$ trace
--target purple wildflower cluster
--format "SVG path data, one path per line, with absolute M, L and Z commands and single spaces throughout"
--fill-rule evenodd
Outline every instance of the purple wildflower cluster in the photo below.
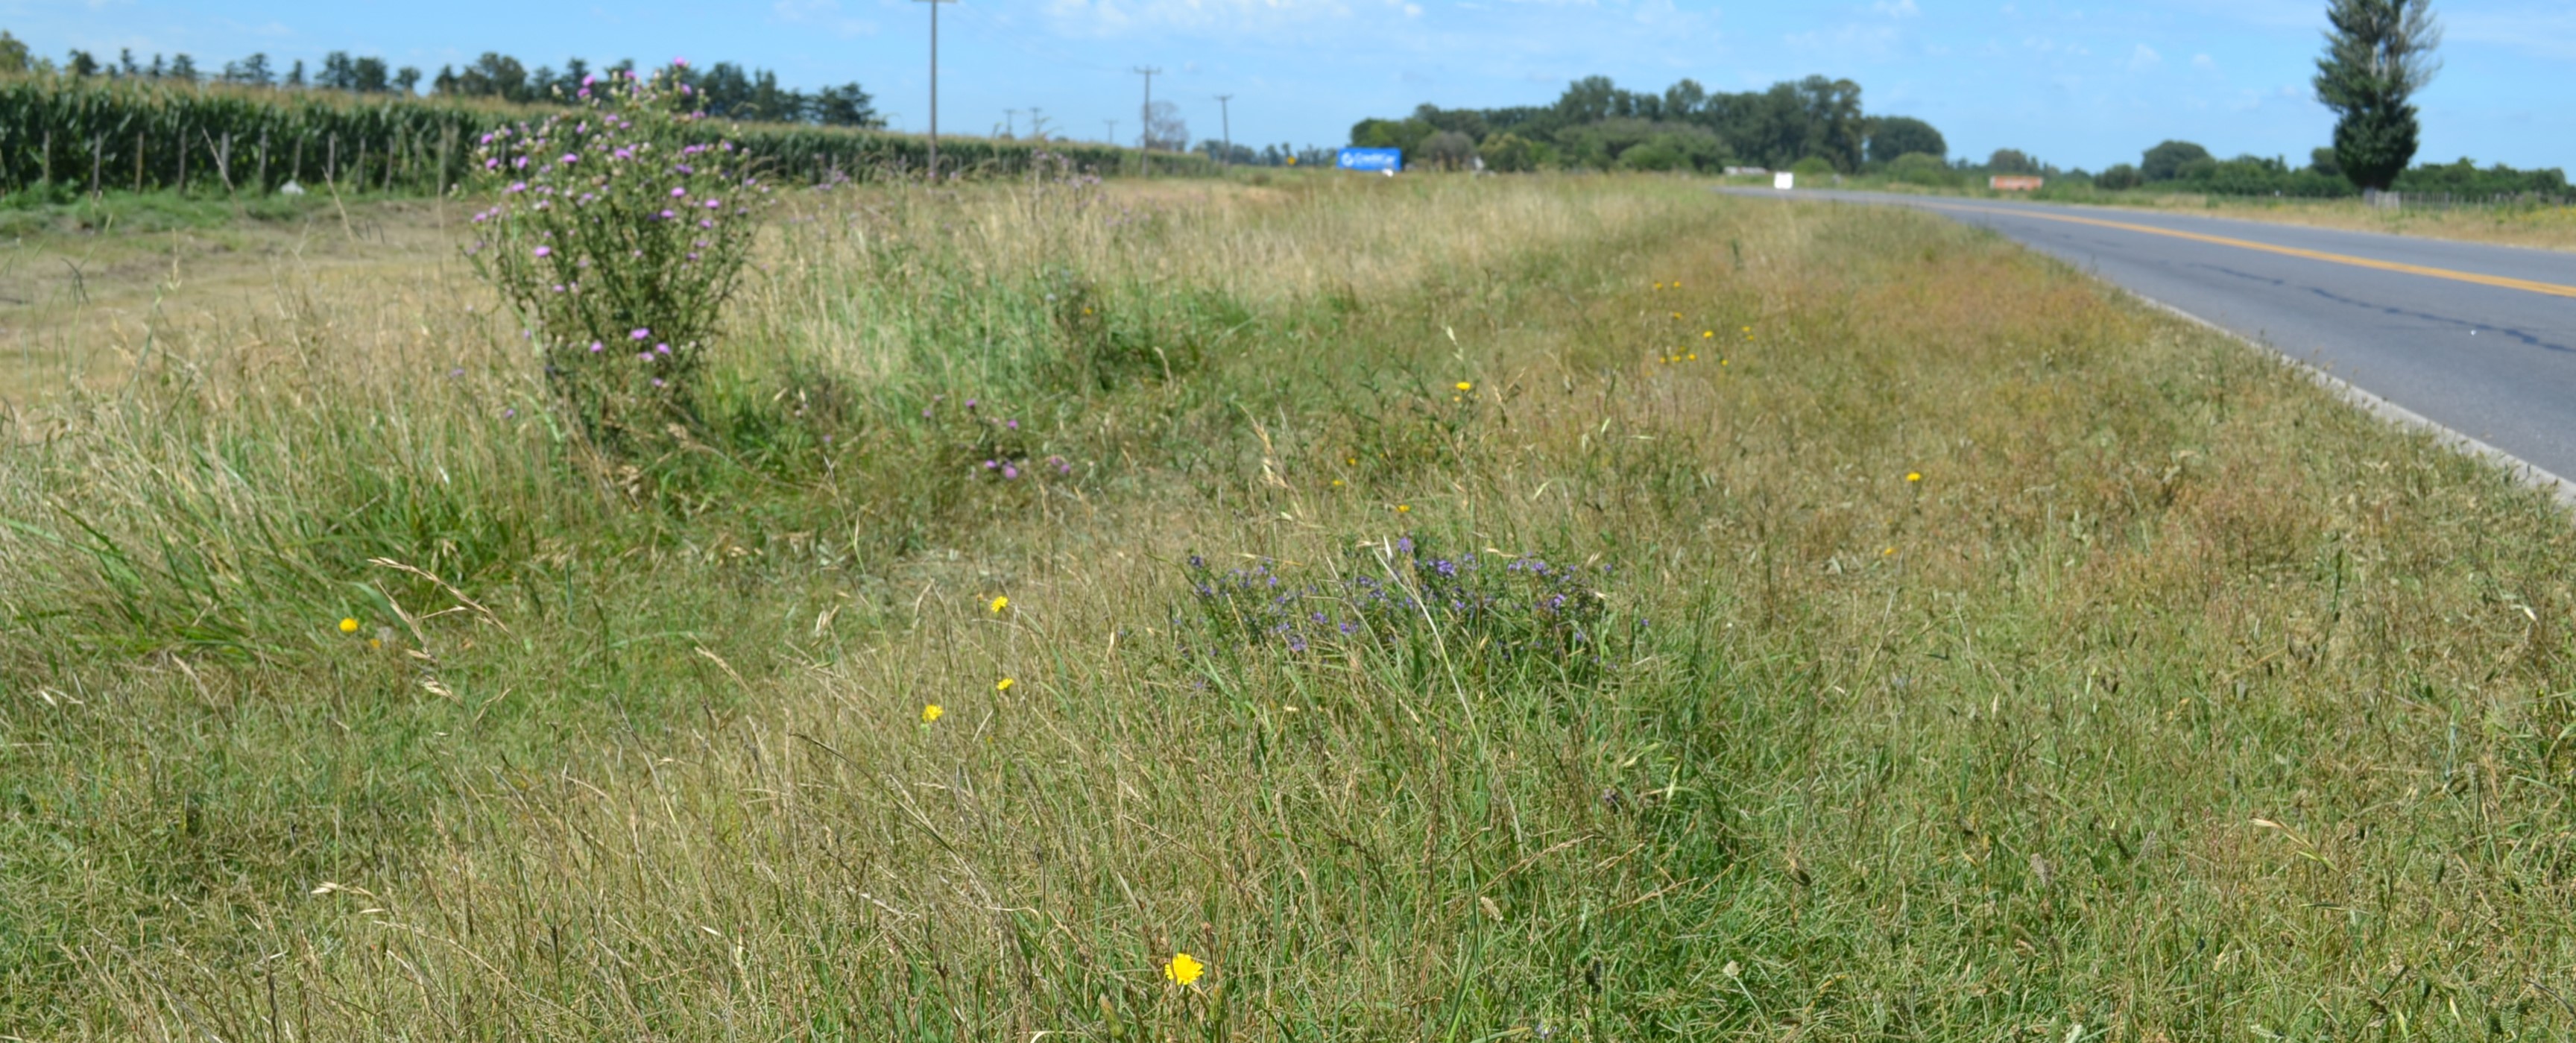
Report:
M 1069 477 L 1075 472 L 1072 462 L 1059 454 L 1036 456 L 1034 433 L 1024 431 L 1020 419 L 998 413 L 977 397 L 966 397 L 952 407 L 947 394 L 935 394 L 921 410 L 922 419 L 930 421 L 946 445 L 950 466 L 962 466 L 971 480 L 1013 482 L 1024 478 Z
M 1536 555 L 1505 556 L 1437 553 L 1408 536 L 1360 549 L 1330 574 L 1282 574 L 1268 560 L 1220 572 L 1194 554 L 1187 563 L 1197 626 L 1186 612 L 1174 616 L 1174 632 L 1183 636 L 1184 650 L 1201 655 L 1269 649 L 1294 655 L 1386 651 L 1427 643 L 1435 629 L 1451 655 L 1481 660 L 1495 667 L 1520 663 L 1589 676 L 1601 666 L 1608 603 L 1595 584 L 1607 578 L 1609 566 L 1565 566 Z
M 477 238 L 466 251 L 479 272 L 494 283 L 533 327 L 552 381 L 583 385 L 584 398 L 636 396 L 665 399 L 695 370 L 725 301 L 737 287 L 768 189 L 757 177 L 750 158 L 701 114 L 683 109 L 691 100 L 668 70 L 649 79 L 618 72 L 585 79 L 575 110 L 496 129 L 480 139 L 474 156 L 495 190 L 492 205 L 472 216 Z

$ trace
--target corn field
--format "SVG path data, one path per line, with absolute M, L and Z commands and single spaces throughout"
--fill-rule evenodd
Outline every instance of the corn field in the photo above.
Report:
M 0 193 L 42 184 L 95 192 L 158 189 L 252 194 L 274 192 L 288 183 L 348 190 L 420 193 L 446 192 L 469 175 L 467 157 L 481 132 L 543 115 L 545 109 L 472 100 L 388 98 L 319 91 L 289 91 L 153 81 L 34 76 L 0 79 Z M 767 164 L 774 178 L 818 183 L 916 174 L 927 167 L 927 141 L 909 135 L 809 126 L 729 125 L 721 132 Z M 1042 154 L 1106 176 L 1133 171 L 1138 165 L 1132 150 L 1100 145 L 952 139 L 941 142 L 941 170 L 973 176 L 1003 176 L 1028 172 Z M 1156 154 L 1150 165 L 1155 174 L 1206 174 L 1213 166 L 1203 155 Z

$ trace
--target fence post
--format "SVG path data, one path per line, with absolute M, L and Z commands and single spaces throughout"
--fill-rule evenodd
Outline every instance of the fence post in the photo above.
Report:
M 51 133 L 49 127 L 43 134 L 40 152 L 40 180 L 50 186 L 52 180 L 51 173 Z
M 336 187 L 336 133 L 328 135 L 325 174 L 325 183 Z
M 257 190 L 264 195 L 269 189 L 269 182 L 267 172 L 269 153 L 269 131 L 263 127 L 260 136 L 258 150 L 258 175 Z
M 216 144 L 215 155 L 220 179 L 228 196 L 235 193 L 235 188 L 229 177 L 229 150 L 231 135 L 228 131 L 222 137 L 220 144 Z
M 145 172 L 145 140 L 143 132 L 138 129 L 136 137 L 135 170 L 135 191 L 139 193 L 143 191 Z
M 184 195 L 187 185 L 187 170 L 188 148 L 185 142 L 185 129 L 184 125 L 177 130 L 177 178 L 178 190 Z
M 89 191 L 94 197 L 102 193 L 100 184 L 103 155 L 104 134 L 93 136 L 92 151 L 93 168 Z

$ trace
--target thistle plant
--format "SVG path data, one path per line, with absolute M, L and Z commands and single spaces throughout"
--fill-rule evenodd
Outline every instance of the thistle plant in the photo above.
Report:
M 550 384 L 595 442 L 613 447 L 673 423 L 694 423 L 689 392 L 715 336 L 722 307 L 737 288 L 768 189 L 758 181 L 751 158 L 696 111 L 677 64 L 646 80 L 631 73 L 586 79 L 572 111 L 501 128 L 481 137 L 475 156 L 496 201 L 472 218 L 479 234 L 465 252 L 477 272 L 496 286 L 526 325 Z

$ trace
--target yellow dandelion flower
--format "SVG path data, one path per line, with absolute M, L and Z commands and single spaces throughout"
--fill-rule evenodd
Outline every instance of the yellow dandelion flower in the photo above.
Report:
M 1009 599 L 1005 596 L 996 596 L 989 603 L 988 607 L 991 613 L 999 614 L 1009 606 Z
M 1357 458 L 1354 456 L 1346 458 L 1346 465 L 1356 466 L 1357 462 Z
M 1678 311 L 1669 313 L 1671 318 L 1677 320 L 1682 318 L 1681 314 Z
M 1906 481 L 1910 483 L 1919 483 L 1924 478 L 1920 472 L 1909 471 L 1906 476 Z
M 382 646 L 382 640 L 378 638 L 370 638 L 368 642 L 371 649 L 380 649 Z
M 1409 505 L 1401 504 L 1396 506 L 1396 511 L 1399 513 L 1409 513 L 1410 509 Z
M 1454 386 L 1457 391 L 1464 392 L 1472 391 L 1474 386 L 1472 382 L 1468 381 L 1459 381 Z
M 1703 339 L 1709 339 L 1713 338 L 1714 334 L 1713 330 L 1708 330 L 1703 332 Z
M 1725 366 L 1728 365 L 1729 360 L 1722 358 L 1720 361 L 1721 366 Z
M 1010 678 L 1006 677 L 997 681 L 995 687 L 996 691 L 1007 691 L 1013 686 L 1014 680 Z
M 1697 357 L 1696 353 L 1689 353 L 1686 357 L 1687 360 L 1696 361 Z
M 1896 548 L 1891 546 L 1886 548 L 1882 551 L 1883 556 L 1892 556 L 1896 554 Z
M 1344 485 L 1344 481 L 1340 479 L 1333 479 L 1330 484 L 1334 487 L 1340 487 Z
M 1185 952 L 1176 952 L 1174 956 L 1163 969 L 1167 979 L 1184 986 L 1191 985 L 1203 975 L 1206 969 L 1205 965 Z
M 357 632 L 360 625 L 359 621 L 353 617 L 346 617 L 338 622 L 338 630 L 344 634 Z
M 944 708 L 937 704 L 927 704 L 922 708 L 920 717 L 922 722 L 926 724 L 934 722 L 944 715 Z

